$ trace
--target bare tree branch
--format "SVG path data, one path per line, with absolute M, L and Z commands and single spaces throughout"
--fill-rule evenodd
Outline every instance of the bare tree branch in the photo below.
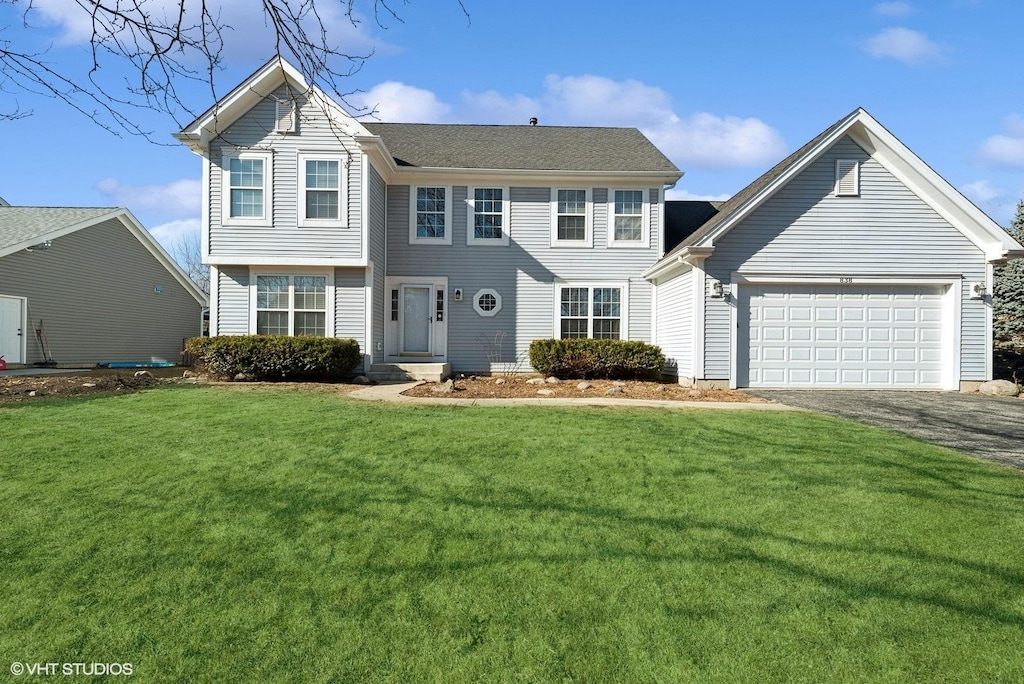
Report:
M 217 77 L 222 68 L 226 41 L 249 41 L 251 36 L 235 34 L 219 6 L 206 0 L 74 0 L 74 6 L 89 23 L 88 62 L 82 72 L 66 71 L 49 58 L 53 46 L 36 51 L 18 46 L 4 36 L 12 29 L 0 25 L 0 92 L 11 94 L 26 93 L 58 99 L 114 134 L 141 135 L 154 142 L 153 132 L 142 128 L 135 112 L 144 109 L 168 114 L 179 128 L 194 119 L 210 100 L 205 95 L 197 108 L 189 96 L 197 84 L 209 89 L 209 96 L 219 100 Z M 371 16 L 376 25 L 386 29 L 389 21 L 403 22 L 397 0 L 262 0 L 258 6 L 270 32 L 273 51 L 265 57 L 279 56 L 295 64 L 309 83 L 317 85 L 348 107 L 347 97 L 355 91 L 344 87 L 344 81 L 357 72 L 374 52 L 353 50 L 334 43 L 322 10 L 337 11 L 356 29 L 362 24 L 361 16 Z M 35 22 L 44 16 L 32 0 L 0 0 L 0 4 L 20 8 L 22 34 L 44 31 Z M 20 119 L 33 113 L 16 105 L 12 110 L 0 111 L 0 120 Z M 457 4 L 469 24 L 470 15 L 463 0 L 448 0 Z M 130 77 L 111 80 L 111 76 L 127 68 Z M 410 0 L 400 0 L 402 6 L 410 5 Z

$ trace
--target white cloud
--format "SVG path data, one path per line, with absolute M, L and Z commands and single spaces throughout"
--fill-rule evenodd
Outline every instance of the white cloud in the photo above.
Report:
M 1004 118 L 1004 133 L 991 136 L 980 145 L 978 152 L 978 156 L 982 162 L 1002 167 L 1024 168 L 1024 117 L 1014 114 Z
M 198 238 L 201 230 L 201 220 L 196 218 L 172 221 L 149 228 L 150 234 L 162 245 L 167 252 L 173 256 L 177 254 L 179 244 L 184 237 L 190 235 Z
M 894 27 L 885 29 L 865 42 L 863 47 L 867 54 L 876 59 L 892 58 L 909 66 L 923 66 L 941 61 L 945 56 L 945 51 L 943 47 L 928 38 L 926 34 L 902 27 Z
M 432 123 L 447 121 L 451 111 L 451 107 L 439 100 L 435 94 L 429 91 L 394 81 L 386 81 L 375 86 L 368 91 L 353 94 L 347 98 L 352 104 L 363 108 L 368 112 L 373 111 L 378 119 L 385 122 Z
M 722 168 L 741 166 L 757 166 L 776 161 L 786 153 L 786 146 L 777 130 L 758 119 L 699 112 L 686 116 L 677 115 L 667 91 L 631 79 L 618 81 L 595 75 L 567 76 L 550 75 L 545 79 L 541 94 L 536 97 L 520 94 L 508 95 L 491 90 L 479 93 L 464 90 L 457 105 L 448 105 L 430 91 L 394 81 L 384 82 L 364 93 L 358 93 L 349 98 L 353 105 L 369 108 L 376 107 L 378 119 L 388 122 L 466 122 L 484 124 L 528 124 L 530 117 L 537 117 L 542 125 L 627 126 L 638 128 L 673 161 L 684 167 Z
M 666 192 L 666 199 L 671 200 L 700 201 L 719 202 L 723 202 L 729 199 L 731 195 L 727 193 L 714 195 L 693 193 L 684 189 L 674 188 Z
M 1007 196 L 1006 191 L 993 185 L 989 180 L 982 179 L 978 181 L 965 184 L 962 188 L 965 195 L 971 199 L 981 204 L 987 203 Z
M 915 11 L 909 2 L 895 1 L 893 2 L 883 2 L 876 4 L 873 8 L 873 12 L 878 15 L 888 17 L 903 17 L 908 16 Z
M 184 179 L 158 186 L 134 186 L 125 184 L 114 178 L 106 178 L 96 183 L 96 189 L 108 198 L 113 205 L 127 208 L 135 214 L 146 213 L 167 217 L 187 217 L 199 215 L 201 209 L 201 181 L 193 179 Z
M 228 60 L 269 59 L 275 43 L 269 21 L 261 7 L 255 12 L 252 0 L 223 0 L 211 8 L 219 25 L 223 27 L 224 50 L 221 56 Z M 93 32 L 92 17 L 87 4 L 74 0 L 33 0 L 33 10 L 28 14 L 30 20 L 58 28 L 57 43 L 64 45 L 81 44 L 90 40 Z M 373 20 L 366 20 L 356 13 L 357 24 L 353 23 L 345 13 L 345 3 L 322 3 L 315 9 L 333 46 L 342 46 L 348 54 L 362 55 L 394 49 L 368 35 L 368 28 L 376 25 Z M 183 0 L 148 0 L 141 4 L 148 15 L 158 17 L 175 17 Z M 184 0 L 187 25 L 196 20 L 201 5 L 195 0 Z M 319 28 L 314 25 L 316 17 L 309 13 L 304 24 L 312 35 L 319 35 Z M 130 16 L 135 13 L 122 2 L 119 7 Z M 127 39 L 127 34 L 121 34 L 122 40 Z

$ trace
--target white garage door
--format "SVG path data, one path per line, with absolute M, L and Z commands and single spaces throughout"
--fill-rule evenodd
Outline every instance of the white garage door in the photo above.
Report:
M 872 286 L 811 284 L 805 285 L 757 285 L 740 287 L 737 377 L 738 386 L 764 387 L 875 388 L 941 388 L 943 383 L 943 286 Z

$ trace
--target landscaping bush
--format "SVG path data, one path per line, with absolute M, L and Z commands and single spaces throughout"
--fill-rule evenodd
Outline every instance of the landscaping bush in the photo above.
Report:
M 348 378 L 362 359 L 358 343 L 354 340 L 318 337 L 255 336 L 224 336 L 191 338 L 186 344 L 186 353 L 191 354 L 199 366 L 214 376 L 232 379 L 240 374 L 247 379 L 265 381 L 312 381 L 335 382 Z
M 665 359 L 659 347 L 638 340 L 578 339 L 541 339 L 532 341 L 529 350 L 530 363 L 533 368 L 544 375 L 553 375 L 560 378 L 601 379 L 660 379 Z

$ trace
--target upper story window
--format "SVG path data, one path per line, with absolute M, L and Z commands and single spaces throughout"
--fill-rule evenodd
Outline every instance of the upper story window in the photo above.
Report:
M 644 190 L 613 190 L 610 204 L 609 239 L 609 246 L 621 246 L 644 247 L 648 246 L 647 229 L 647 223 L 645 213 Z
M 413 186 L 412 191 L 410 226 L 410 243 L 420 243 L 451 244 L 451 223 L 450 188 L 445 186 Z
M 589 247 L 593 245 L 593 238 L 591 228 L 590 212 L 591 203 L 589 190 L 583 189 L 552 189 L 552 227 L 551 246 L 566 246 Z
M 223 224 L 269 225 L 271 218 L 271 183 L 272 173 L 270 153 L 258 152 L 240 152 L 226 155 L 223 164 Z
M 503 187 L 485 188 L 476 187 L 469 190 L 469 215 L 467 235 L 467 244 L 509 245 L 509 211 L 508 189 Z
M 299 159 L 303 196 L 300 225 L 321 225 L 326 224 L 337 225 L 344 217 L 343 186 L 343 163 L 339 158 L 326 155 L 300 154 Z

